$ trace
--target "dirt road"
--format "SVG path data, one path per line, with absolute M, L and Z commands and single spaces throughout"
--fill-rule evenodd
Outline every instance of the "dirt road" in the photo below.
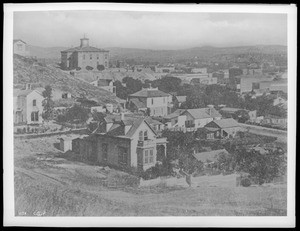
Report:
M 287 132 L 282 130 L 275 129 L 252 125 L 240 123 L 240 126 L 244 128 L 249 132 L 254 134 L 263 135 L 267 136 L 276 137 L 279 142 L 287 143 Z

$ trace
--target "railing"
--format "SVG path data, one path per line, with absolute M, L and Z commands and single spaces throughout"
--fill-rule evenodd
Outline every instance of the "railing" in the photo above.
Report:
M 155 145 L 155 141 L 153 140 L 142 140 L 144 141 L 139 140 L 138 142 L 138 146 L 141 147 L 150 146 L 154 146 Z
M 162 143 L 167 143 L 167 138 L 163 137 L 159 138 L 156 138 L 156 142 L 157 144 Z

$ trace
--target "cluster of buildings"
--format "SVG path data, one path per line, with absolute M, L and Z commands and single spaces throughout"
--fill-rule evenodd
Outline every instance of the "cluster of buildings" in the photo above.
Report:
M 175 103 L 180 105 L 186 101 L 186 96 L 173 96 L 150 86 L 130 95 L 124 104 L 121 113 L 114 113 L 112 104 L 91 106 L 91 112 L 95 110 L 100 112 L 107 113 L 103 121 L 91 121 L 98 126 L 89 135 L 79 136 L 66 136 L 61 138 L 61 146 L 64 151 L 72 150 L 86 160 L 96 163 L 113 166 L 127 171 L 138 170 L 146 170 L 156 165 L 157 161 L 162 161 L 166 158 L 167 140 L 161 136 L 162 130 L 167 129 L 174 131 L 196 131 L 200 134 L 199 139 L 212 140 L 235 138 L 239 132 L 243 130 L 237 121 L 239 120 L 238 115 L 247 114 L 251 122 L 261 121 L 272 124 L 286 124 L 286 118 L 267 117 L 263 118 L 258 118 L 256 112 L 238 108 L 216 107 L 209 105 L 204 108 L 173 110 Z M 229 69 L 222 69 L 208 74 L 207 68 L 192 68 L 190 73 L 181 73 L 176 70 L 174 65 L 156 65 L 151 70 L 159 74 L 168 74 L 181 79 L 183 83 L 194 85 L 206 85 L 217 84 L 224 80 L 235 90 L 242 95 L 249 94 L 254 98 L 263 94 L 281 92 L 287 92 L 287 80 L 284 75 L 278 80 L 273 76 L 264 75 L 260 66 L 250 65 L 232 75 Z M 109 51 L 90 46 L 88 38 L 84 37 L 80 41 L 80 46 L 61 51 L 61 67 L 65 70 L 74 70 L 74 76 L 87 71 L 93 75 L 88 82 L 95 86 L 116 94 L 116 88 L 114 84 L 114 79 L 97 76 L 97 72 L 109 68 Z M 27 83 L 24 89 L 14 89 L 14 124 L 19 125 L 43 124 L 43 87 L 33 87 Z M 53 89 L 52 94 L 54 101 L 74 99 L 74 95 L 59 89 Z M 27 56 L 28 50 L 25 42 L 21 40 L 14 40 L 14 53 Z M 281 96 L 273 98 L 273 105 L 285 108 L 288 100 Z M 204 154 L 199 155 L 195 153 L 194 157 L 198 160 L 206 158 Z M 135 71 L 141 71 L 144 67 L 135 66 Z M 62 110 L 67 108 L 59 107 L 57 109 Z M 223 153 L 227 151 L 219 150 Z

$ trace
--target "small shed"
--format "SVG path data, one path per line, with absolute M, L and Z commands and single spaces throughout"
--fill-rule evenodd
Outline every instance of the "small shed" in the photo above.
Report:
M 70 136 L 64 136 L 60 138 L 60 150 L 65 153 L 66 152 L 70 150 L 72 150 L 72 142 L 73 140 L 78 138 L 80 136 L 78 135 L 72 135 Z

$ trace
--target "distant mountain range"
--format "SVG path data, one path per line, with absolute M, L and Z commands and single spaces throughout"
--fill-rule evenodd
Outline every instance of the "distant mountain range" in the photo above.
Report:
M 196 47 L 187 49 L 175 50 L 153 50 L 147 49 L 127 48 L 111 47 L 103 48 L 110 51 L 110 55 L 112 59 L 118 59 L 122 60 L 127 59 L 134 59 L 136 60 L 153 62 L 158 61 L 169 61 L 169 62 L 186 59 L 190 59 L 196 57 L 201 58 L 208 57 L 212 57 L 216 55 L 225 55 L 244 54 L 251 53 L 274 54 L 287 54 L 287 46 L 277 45 L 258 45 L 254 46 L 227 47 L 214 47 L 210 46 Z M 29 50 L 31 55 L 38 58 L 53 59 L 60 59 L 60 51 L 67 49 L 69 47 L 52 47 L 48 48 L 29 45 Z

